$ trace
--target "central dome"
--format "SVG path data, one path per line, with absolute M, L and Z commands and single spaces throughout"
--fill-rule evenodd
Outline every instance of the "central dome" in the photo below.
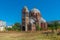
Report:
M 40 11 L 38 9 L 34 8 L 30 11 L 36 13 L 40 13 Z

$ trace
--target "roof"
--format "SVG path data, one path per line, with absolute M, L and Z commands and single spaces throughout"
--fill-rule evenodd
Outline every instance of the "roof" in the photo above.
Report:
M 35 18 L 30 18 L 30 23 L 32 24 L 37 20 Z M 41 17 L 40 22 L 42 23 L 46 23 L 46 20 Z
M 46 22 L 46 20 L 41 17 L 41 21 L 40 19 L 41 22 Z

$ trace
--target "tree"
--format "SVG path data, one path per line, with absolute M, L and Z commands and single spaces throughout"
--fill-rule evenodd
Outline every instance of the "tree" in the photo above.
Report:
M 55 29 L 57 31 L 59 24 L 56 20 L 54 23 Z
M 57 31 L 59 24 L 57 21 L 55 21 L 50 24 L 48 24 L 48 27 L 51 28 L 51 29 L 53 33 L 55 29 Z
M 55 27 L 53 22 L 52 22 L 48 24 L 48 29 L 51 29 L 53 34 Z
M 16 31 L 17 30 L 21 30 L 21 26 L 20 23 L 15 23 L 12 27 L 12 29 Z
M 7 29 L 5 30 L 12 31 L 12 28 L 5 28 Z
M 54 32 L 54 28 L 55 30 L 54 24 L 51 24 L 51 29 L 53 34 Z

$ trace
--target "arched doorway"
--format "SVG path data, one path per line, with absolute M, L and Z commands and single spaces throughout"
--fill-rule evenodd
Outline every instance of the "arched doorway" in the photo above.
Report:
M 25 31 L 25 26 L 22 26 L 22 31 Z

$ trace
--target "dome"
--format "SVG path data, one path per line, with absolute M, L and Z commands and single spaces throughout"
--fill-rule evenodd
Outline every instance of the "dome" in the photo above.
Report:
M 38 9 L 34 8 L 30 11 L 33 12 L 38 13 L 36 12 L 40 13 L 40 11 Z
M 27 13 L 28 12 L 30 11 L 28 9 L 27 6 L 24 6 L 24 10 L 25 8 Z

